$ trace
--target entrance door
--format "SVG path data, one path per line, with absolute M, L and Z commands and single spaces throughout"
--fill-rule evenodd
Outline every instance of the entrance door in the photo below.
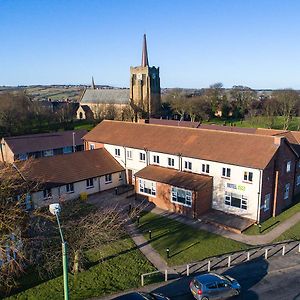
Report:
M 132 171 L 133 170 L 129 169 L 128 170 L 127 176 L 128 174 L 127 178 L 128 184 L 132 185 Z

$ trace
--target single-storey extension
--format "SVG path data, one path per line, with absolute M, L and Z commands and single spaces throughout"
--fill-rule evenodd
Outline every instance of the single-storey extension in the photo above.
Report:
M 104 149 L 100 149 L 89 151 L 81 151 L 65 155 L 61 155 L 40 159 L 36 159 L 26 164 L 26 168 L 22 174 L 25 179 L 37 184 L 37 188 L 31 195 L 31 200 L 35 208 L 43 206 L 53 202 L 57 202 L 61 200 L 71 200 L 79 197 L 81 193 L 92 194 L 117 187 L 126 183 L 125 172 L 124 168 Z M 17 162 L 16 166 L 22 164 L 22 162 Z

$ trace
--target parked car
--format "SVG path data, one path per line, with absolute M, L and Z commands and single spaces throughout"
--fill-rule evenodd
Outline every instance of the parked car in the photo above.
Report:
M 138 292 L 134 292 L 124 295 L 113 299 L 116 300 L 170 300 L 169 298 L 161 294 L 157 293 L 150 293 Z
M 226 299 L 236 295 L 240 295 L 241 288 L 240 284 L 233 278 L 227 275 L 221 275 L 214 273 L 209 273 L 200 275 L 193 278 L 193 279 L 190 283 L 190 289 L 195 299 L 200 300 L 213 300 Z

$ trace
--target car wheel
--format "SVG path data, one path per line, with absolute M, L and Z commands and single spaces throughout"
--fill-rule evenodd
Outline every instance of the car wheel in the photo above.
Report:
M 206 297 L 204 297 L 200 300 L 210 300 Z

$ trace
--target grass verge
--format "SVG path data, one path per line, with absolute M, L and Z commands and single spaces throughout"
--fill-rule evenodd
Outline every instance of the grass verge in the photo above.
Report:
M 152 233 L 151 244 L 154 249 L 167 261 L 170 266 L 179 265 L 204 259 L 208 257 L 220 255 L 222 254 L 246 249 L 247 245 L 221 236 L 197 229 L 174 220 L 169 219 L 165 217 L 159 216 L 152 213 L 148 213 L 141 217 L 139 228 L 144 234 L 145 238 L 149 240 L 149 229 Z M 166 249 L 170 248 L 170 258 L 167 258 Z

